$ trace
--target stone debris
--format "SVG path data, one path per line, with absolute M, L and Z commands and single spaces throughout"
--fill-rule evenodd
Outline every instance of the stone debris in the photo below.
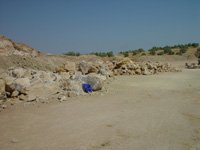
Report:
M 18 139 L 14 138 L 12 138 L 11 141 L 11 143 L 18 143 L 20 141 Z
M 7 105 L 3 105 L 1 106 L 3 109 L 7 108 Z
M 200 69 L 200 64 L 198 63 L 190 63 L 192 64 L 185 63 L 185 67 L 188 69 Z
M 125 58 L 119 61 L 107 61 L 97 60 L 94 63 L 81 60 L 80 62 L 72 62 L 68 61 L 54 72 L 41 71 L 37 70 L 20 68 L 10 68 L 4 75 L 0 77 L 0 104 L 2 108 L 6 108 L 6 100 L 11 98 L 15 101 L 19 101 L 24 103 L 24 106 L 33 104 L 37 102 L 44 103 L 49 103 L 49 100 L 56 99 L 62 102 L 67 100 L 67 97 L 72 98 L 77 96 L 86 94 L 83 89 L 82 84 L 90 84 L 94 92 L 98 91 L 102 92 L 100 94 L 105 91 L 104 84 L 109 84 L 116 76 L 121 75 L 149 75 L 166 72 L 177 72 L 181 71 L 181 70 L 172 66 L 168 63 L 163 64 L 157 63 L 153 63 L 149 62 L 141 64 L 132 62 L 129 58 Z M 95 95 L 90 93 L 87 95 Z

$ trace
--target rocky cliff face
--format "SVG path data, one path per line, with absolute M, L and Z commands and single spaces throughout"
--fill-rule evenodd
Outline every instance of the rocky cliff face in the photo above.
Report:
M 18 43 L 11 40 L 6 37 L 7 36 L 0 35 L 0 56 L 10 56 L 14 55 L 27 56 L 36 57 L 42 55 L 42 53 L 27 45 L 22 43 Z

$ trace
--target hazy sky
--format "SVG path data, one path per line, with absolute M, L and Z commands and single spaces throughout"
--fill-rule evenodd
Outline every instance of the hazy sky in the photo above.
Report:
M 62 53 L 72 51 L 83 53 L 112 51 L 116 53 L 130 49 L 132 50 L 140 48 L 147 50 L 154 46 L 162 46 L 180 44 L 184 44 L 192 42 L 200 42 L 200 0 L 0 0 L 0 33 L 15 41 L 24 43 L 44 53 Z

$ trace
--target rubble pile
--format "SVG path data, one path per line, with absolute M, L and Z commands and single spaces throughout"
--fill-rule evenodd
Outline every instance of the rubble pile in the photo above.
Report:
M 192 64 L 185 63 L 185 67 L 188 69 L 196 69 L 200 68 L 200 64 L 198 63 L 190 63 Z
M 26 103 L 37 102 L 47 103 L 51 100 L 58 100 L 61 102 L 65 101 L 69 97 L 73 97 L 86 94 L 83 89 L 83 84 L 89 84 L 93 91 L 102 91 L 104 88 L 104 83 L 112 80 L 114 76 L 121 75 L 149 75 L 163 72 L 167 72 L 171 71 L 176 72 L 180 71 L 180 69 L 173 67 L 168 63 L 164 64 L 155 63 L 155 64 L 149 62 L 140 65 L 134 62 L 127 58 L 123 59 L 124 60 L 111 62 L 109 61 L 103 62 L 102 60 L 98 60 L 94 63 L 85 61 L 75 62 L 68 61 L 54 72 L 41 71 L 37 70 L 20 68 L 11 68 L 5 73 L 0 75 L 0 106 L 5 107 L 6 102 L 10 102 L 13 104 L 16 102 L 22 102 Z
M 178 68 L 172 66 L 171 64 L 167 63 L 164 64 L 147 62 L 148 63 L 142 64 L 134 63 L 133 61 L 128 58 L 124 58 L 123 60 L 119 61 L 111 61 L 113 62 L 107 61 L 104 64 L 104 62 L 100 60 L 97 60 L 95 63 L 83 61 L 77 62 L 67 62 L 62 66 L 61 67 L 56 69 L 56 72 L 68 72 L 79 71 L 84 75 L 93 73 L 102 75 L 106 77 L 106 78 L 115 76 L 120 75 L 150 75 L 165 72 L 178 72 L 182 71 Z

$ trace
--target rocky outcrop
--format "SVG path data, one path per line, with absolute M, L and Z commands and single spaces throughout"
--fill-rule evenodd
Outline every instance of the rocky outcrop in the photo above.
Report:
M 36 57 L 42 55 L 42 53 L 27 45 L 22 43 L 18 43 L 11 40 L 2 35 L 0 35 L 0 56 L 9 56 L 14 55 L 25 56 Z

